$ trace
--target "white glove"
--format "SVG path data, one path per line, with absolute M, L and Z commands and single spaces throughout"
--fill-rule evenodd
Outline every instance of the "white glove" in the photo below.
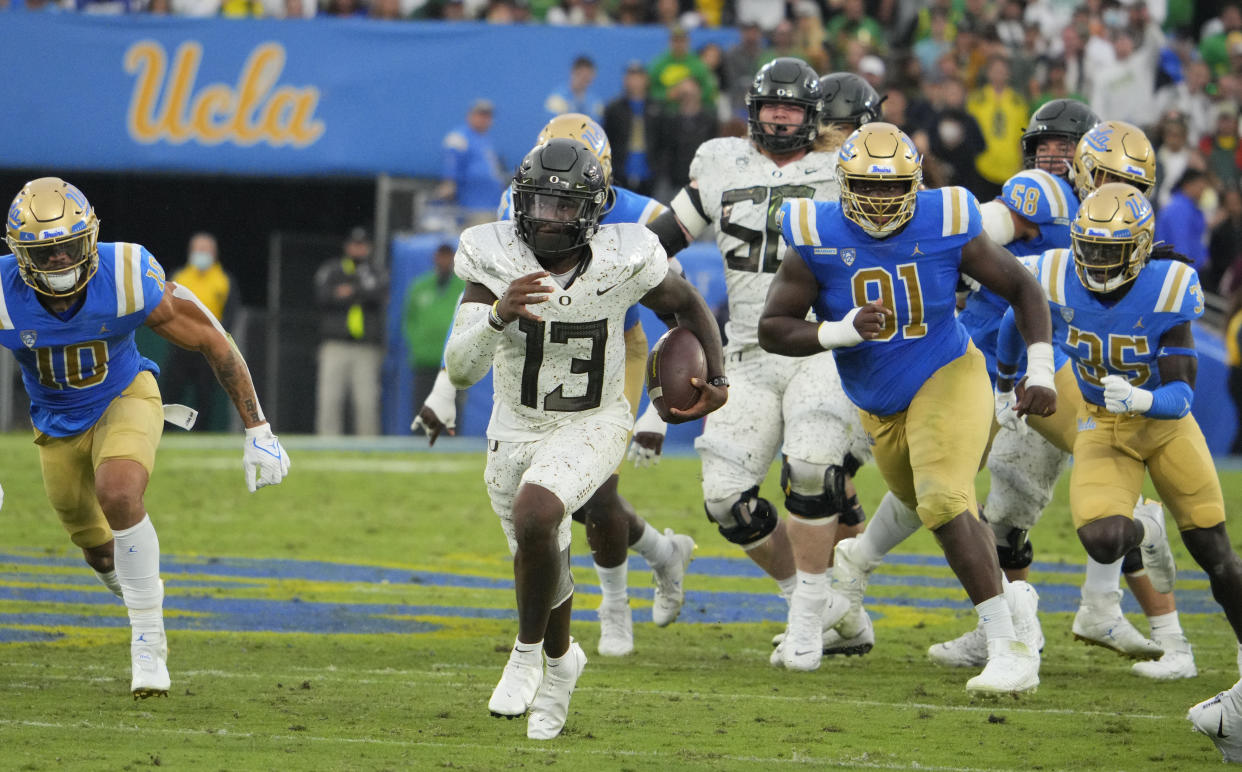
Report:
M 662 446 L 657 451 L 642 445 L 632 438 L 627 454 L 627 459 L 633 461 L 636 468 L 658 465 L 662 457 Z M 659 416 L 653 406 L 649 403 L 647 408 L 635 423 L 633 431 L 634 436 L 640 433 L 651 433 L 665 436 L 667 429 L 667 425 Z
M 436 378 L 433 387 L 423 406 L 432 411 L 441 422 L 446 430 L 454 430 L 456 426 L 456 390 L 452 385 L 447 374 L 447 370 L 441 369 Z M 410 427 L 412 433 L 421 430 L 429 434 L 431 433 L 419 415 L 416 415 Z
M 1012 390 L 1008 391 L 996 390 L 994 395 L 995 399 L 995 413 L 999 424 L 1005 428 L 1017 432 L 1020 436 L 1025 434 L 1030 429 L 1023 417 L 1019 417 L 1015 409 L 1017 402 L 1016 392 Z
M 1153 400 L 1152 392 L 1145 389 L 1135 387 L 1122 377 L 1111 373 L 1101 379 L 1106 409 L 1112 413 L 1145 413 L 1151 408 Z
M 278 437 L 272 433 L 268 422 L 245 430 L 245 438 L 243 462 L 248 490 L 253 493 L 259 488 L 280 483 L 287 474 L 291 464 L 287 453 L 279 441 Z

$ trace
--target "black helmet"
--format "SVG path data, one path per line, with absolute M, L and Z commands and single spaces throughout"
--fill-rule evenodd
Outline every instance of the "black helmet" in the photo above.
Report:
M 539 256 L 552 257 L 571 252 L 585 245 L 595 233 L 603 213 L 608 187 L 602 167 L 596 156 L 584 145 L 570 139 L 552 139 L 530 151 L 520 165 L 513 179 L 513 216 L 518 237 Z
M 1067 139 L 1076 147 L 1080 139 L 1094 126 L 1100 121 L 1098 117 L 1085 103 L 1072 99 L 1054 99 L 1041 106 L 1032 116 L 1028 126 L 1021 139 L 1024 169 L 1037 168 L 1036 148 L 1041 138 L 1060 137 Z M 1071 174 L 1073 159 L 1073 151 L 1071 150 L 1066 171 L 1060 175 L 1068 178 Z
M 810 147 L 816 137 L 823 107 L 823 96 L 818 75 L 808 64 L 798 58 L 782 57 L 773 60 L 759 70 L 746 96 L 750 138 L 762 149 L 776 153 L 787 153 Z M 804 108 L 805 113 L 801 124 L 791 134 L 769 134 L 763 130 L 764 126 L 759 119 L 760 107 L 766 103 L 793 104 Z
M 824 76 L 820 81 L 824 99 L 824 107 L 821 119 L 825 124 L 840 123 L 848 123 L 855 129 L 862 125 L 882 118 L 881 97 L 867 80 L 856 74 L 848 72 L 836 72 Z

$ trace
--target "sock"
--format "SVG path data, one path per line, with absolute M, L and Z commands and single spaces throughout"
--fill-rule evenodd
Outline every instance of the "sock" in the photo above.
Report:
M 519 639 L 515 639 L 515 643 L 511 653 L 510 659 L 514 661 L 535 666 L 541 664 L 541 660 L 543 640 L 533 643 L 523 643 Z
M 1088 557 L 1085 575 L 1085 579 L 1082 589 L 1084 596 L 1088 594 L 1098 595 L 1110 593 L 1119 589 L 1122 563 L 1124 558 L 1107 564 L 1100 563 Z
M 164 595 L 162 582 L 159 576 L 159 544 L 156 532 L 148 516 L 144 514 L 143 520 L 128 529 L 114 531 L 115 545 L 114 559 L 116 571 L 135 637 L 145 633 L 163 633 L 162 603 Z
M 795 575 L 796 583 L 796 591 L 801 598 L 820 599 L 827 597 L 829 593 L 829 581 L 826 573 L 816 573 L 797 570 Z
M 1179 638 L 1184 636 L 1180 623 L 1178 612 L 1175 610 L 1166 614 L 1148 617 L 1151 633 L 1153 639 L 1168 638 Z
M 573 641 L 571 638 L 570 647 L 566 649 L 566 652 L 559 657 L 555 657 L 548 656 L 545 651 L 545 659 L 548 674 L 556 673 L 557 669 L 568 662 L 568 656 L 572 648 Z
M 910 510 L 889 491 L 883 498 L 863 533 L 857 538 L 858 546 L 858 555 L 867 562 L 866 568 L 873 569 L 885 555 L 918 530 L 921 524 L 916 513 Z
M 779 587 L 779 591 L 782 597 L 787 601 L 791 598 L 798 581 L 797 573 L 795 575 L 782 579 L 776 580 Z
M 987 641 L 1002 640 L 1017 640 L 1013 625 L 1011 611 L 1002 593 L 975 606 L 979 619 L 979 626 L 983 629 Z
M 118 578 L 115 569 L 107 572 L 94 571 L 97 579 L 115 595 L 123 600 L 124 598 L 123 592 Z
M 623 561 L 619 566 L 607 568 L 596 563 L 595 568 L 600 580 L 602 599 L 602 605 L 611 603 L 624 604 L 628 603 L 627 592 L 627 562 Z
M 673 549 L 671 540 L 648 524 L 644 524 L 644 531 L 638 540 L 631 548 L 645 559 L 651 567 L 661 566 L 667 563 L 673 556 Z

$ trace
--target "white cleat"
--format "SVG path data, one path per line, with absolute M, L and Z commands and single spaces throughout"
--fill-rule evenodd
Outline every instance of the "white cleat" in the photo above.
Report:
M 968 693 L 982 695 L 1020 694 L 1033 691 L 1038 687 L 1040 659 L 1038 652 L 1031 650 L 1024 642 L 1013 640 L 995 640 L 988 643 L 989 658 L 983 672 L 967 681 L 966 688 Z
M 499 681 L 492 694 L 488 704 L 488 709 L 492 716 L 512 719 L 526 714 L 534 699 L 543 677 L 542 654 L 531 663 L 519 658 L 516 648 L 512 652 Z
M 1187 716 L 1195 730 L 1208 736 L 1222 753 L 1226 762 L 1242 763 L 1242 708 L 1232 689 L 1221 692 L 1212 698 L 1197 704 L 1189 709 Z
M 782 654 L 782 663 L 788 670 L 811 671 L 818 669 L 822 656 L 824 611 L 828 605 L 828 598 L 809 599 L 802 593 L 795 591 L 790 602 L 786 637 L 778 648 Z M 843 607 L 849 605 L 842 600 Z
M 1007 583 L 1004 595 L 1010 608 L 1016 636 L 1032 650 L 1038 654 L 1042 652 L 1045 642 L 1038 616 L 1038 595 L 1032 585 L 1025 581 L 1020 580 Z
M 784 658 L 784 641 L 786 634 L 782 633 L 775 637 L 780 637 L 781 641 L 775 641 L 775 646 L 769 658 L 769 664 L 774 667 L 781 668 L 785 667 Z
M 677 619 L 683 606 L 685 597 L 683 582 L 685 574 L 692 559 L 696 544 L 690 536 L 676 533 L 670 528 L 666 528 L 663 534 L 673 542 L 674 555 L 669 564 L 661 568 L 653 568 L 653 580 L 655 584 L 654 599 L 652 609 L 652 620 L 657 627 L 666 627 Z
M 570 700 L 578 679 L 583 671 L 588 660 L 578 643 L 571 638 L 570 647 L 558 667 L 548 667 L 530 710 L 527 732 L 528 739 L 546 740 L 556 738 L 561 732 L 567 719 Z
M 841 541 L 836 545 L 834 553 L 834 564 L 831 570 L 832 588 L 847 598 L 852 606 L 857 607 L 861 606 L 873 565 L 868 565 L 856 554 L 858 542 L 856 538 L 849 538 Z
M 934 663 L 949 667 L 965 667 L 976 668 L 985 666 L 988 662 L 987 639 L 982 629 L 978 626 L 952 640 L 932 645 L 928 650 L 928 656 Z
M 1144 535 L 1140 545 L 1144 567 L 1146 568 L 1154 589 L 1161 593 L 1168 593 L 1173 591 L 1176 575 L 1176 567 L 1168 540 L 1163 510 L 1160 503 L 1152 500 L 1144 500 L 1134 508 L 1134 520 L 1143 523 Z
M 626 603 L 601 603 L 598 609 L 600 624 L 600 637 L 597 649 L 600 655 L 616 657 L 630 655 L 634 650 L 632 612 L 627 599 Z
M 162 633 L 141 633 L 131 643 L 132 678 L 131 683 L 131 692 L 135 700 L 156 696 L 167 696 L 171 685 L 166 663 L 168 655 L 166 636 Z
M 874 629 L 869 615 L 860 607 L 852 608 L 833 629 L 825 631 L 823 641 L 823 652 L 825 656 L 843 655 L 841 656 L 865 655 L 873 648 L 875 641 Z
M 1110 649 L 1129 658 L 1145 660 L 1158 660 L 1165 653 L 1159 645 L 1143 636 L 1122 614 L 1120 603 L 1122 593 L 1120 589 L 1100 594 L 1084 593 L 1082 602 L 1078 609 L 1072 624 L 1072 633 L 1074 638 L 1090 645 L 1095 645 Z
M 1163 648 L 1164 654 L 1159 660 L 1139 662 L 1132 665 L 1132 670 L 1136 675 L 1157 680 L 1175 680 L 1197 677 L 1197 671 L 1191 645 L 1183 634 L 1173 637 L 1161 638 L 1157 644 Z

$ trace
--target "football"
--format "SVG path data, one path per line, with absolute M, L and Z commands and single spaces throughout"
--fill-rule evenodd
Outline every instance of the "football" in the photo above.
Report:
M 689 382 L 691 378 L 707 379 L 706 356 L 702 346 L 696 336 L 685 328 L 675 327 L 666 332 L 657 342 L 650 353 L 647 364 L 646 385 L 648 396 L 661 418 L 668 423 L 677 423 L 681 420 L 669 415 L 669 408 L 684 410 L 693 406 L 699 398 L 700 390 Z

